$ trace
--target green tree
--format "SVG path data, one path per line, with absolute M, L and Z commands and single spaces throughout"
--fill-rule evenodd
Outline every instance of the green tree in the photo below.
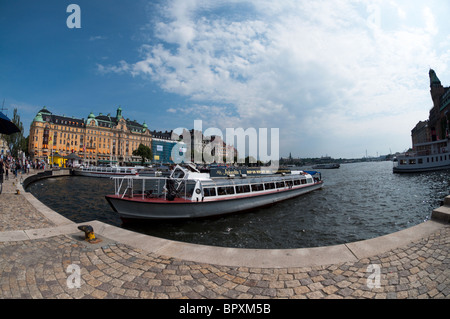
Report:
M 10 150 L 12 156 L 17 157 L 20 150 L 22 150 L 25 142 L 25 139 L 23 135 L 24 129 L 16 108 L 14 110 L 13 117 L 11 121 L 19 128 L 20 132 L 15 133 L 10 135 L 3 135 L 3 138 L 6 142 Z
M 23 151 L 27 157 L 28 156 L 29 156 L 28 146 L 29 142 L 29 136 L 26 136 L 28 137 L 22 139 L 21 147 L 21 151 Z
M 146 159 L 151 160 L 153 159 L 153 154 L 151 148 L 142 144 L 140 144 L 138 148 L 139 149 L 134 150 L 132 153 L 133 156 L 140 156 L 141 158 L 141 162 L 142 166 L 144 164 Z

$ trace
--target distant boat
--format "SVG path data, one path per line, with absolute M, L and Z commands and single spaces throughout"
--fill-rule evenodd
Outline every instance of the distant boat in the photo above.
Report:
M 133 176 L 138 175 L 138 171 L 134 168 L 130 167 L 125 167 L 113 166 L 109 167 L 95 166 L 85 167 L 75 168 L 73 171 L 74 175 L 82 176 L 95 177 L 100 177 L 109 178 L 117 176 Z
M 279 173 L 263 173 L 264 168 L 234 169 L 222 168 L 210 173 L 202 173 L 192 166 L 186 168 L 176 165 L 169 178 L 136 176 L 132 177 L 115 177 L 115 194 L 105 196 L 112 208 L 123 219 L 182 219 L 207 217 L 249 210 L 255 208 L 276 203 L 288 199 L 322 188 L 323 182 L 319 172 L 296 171 Z
M 449 139 L 441 140 L 430 142 L 417 144 L 413 145 L 416 151 L 412 153 L 408 153 L 396 157 L 393 162 L 394 163 L 393 170 L 394 173 L 414 173 L 432 171 L 450 169 L 450 147 Z
M 340 168 L 340 164 L 336 163 L 329 163 L 325 164 L 317 164 L 311 167 L 314 169 L 336 169 Z

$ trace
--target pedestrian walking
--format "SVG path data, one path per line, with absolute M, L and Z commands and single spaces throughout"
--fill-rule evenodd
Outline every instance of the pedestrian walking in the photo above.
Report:
M 4 168 L 4 164 L 3 159 L 0 159 L 0 195 L 2 191 L 3 178 Z
M 4 164 L 5 168 L 4 166 L 5 176 L 5 180 L 9 180 L 9 165 L 8 161 L 5 161 Z

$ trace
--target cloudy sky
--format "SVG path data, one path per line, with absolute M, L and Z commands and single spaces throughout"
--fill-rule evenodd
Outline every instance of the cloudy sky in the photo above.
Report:
M 193 128 L 195 120 L 203 120 L 203 130 L 216 126 L 225 133 L 225 128 L 279 128 L 279 151 L 281 156 L 308 157 L 326 156 L 352 158 L 401 151 L 411 147 L 411 130 L 418 121 L 427 119 L 432 104 L 429 92 L 428 70 L 433 67 L 444 86 L 450 86 L 450 36 L 450 1 L 338 0 L 229 1 L 197 0 L 150 1 L 88 0 L 0 1 L 0 103 L 5 100 L 5 113 L 12 117 L 12 110 L 17 107 L 27 131 L 35 115 L 44 105 L 55 114 L 86 118 L 90 112 L 114 115 L 118 106 L 122 106 L 124 116 L 147 123 L 151 130 L 170 130 L 180 127 Z M 81 28 L 68 29 L 66 22 L 70 14 L 65 11 L 70 3 L 77 3 L 81 9 Z

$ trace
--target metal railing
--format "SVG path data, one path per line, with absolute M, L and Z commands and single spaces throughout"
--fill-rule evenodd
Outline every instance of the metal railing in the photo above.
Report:
M 165 177 L 122 176 L 118 177 L 111 177 L 114 181 L 115 195 L 121 198 L 127 196 L 131 198 L 136 197 L 140 197 L 141 199 L 150 198 L 159 198 L 167 199 L 168 192 L 167 185 L 167 180 L 170 179 Z M 192 193 L 194 189 L 196 182 L 195 180 L 172 179 L 175 183 L 175 189 L 177 195 L 185 198 L 192 197 Z

